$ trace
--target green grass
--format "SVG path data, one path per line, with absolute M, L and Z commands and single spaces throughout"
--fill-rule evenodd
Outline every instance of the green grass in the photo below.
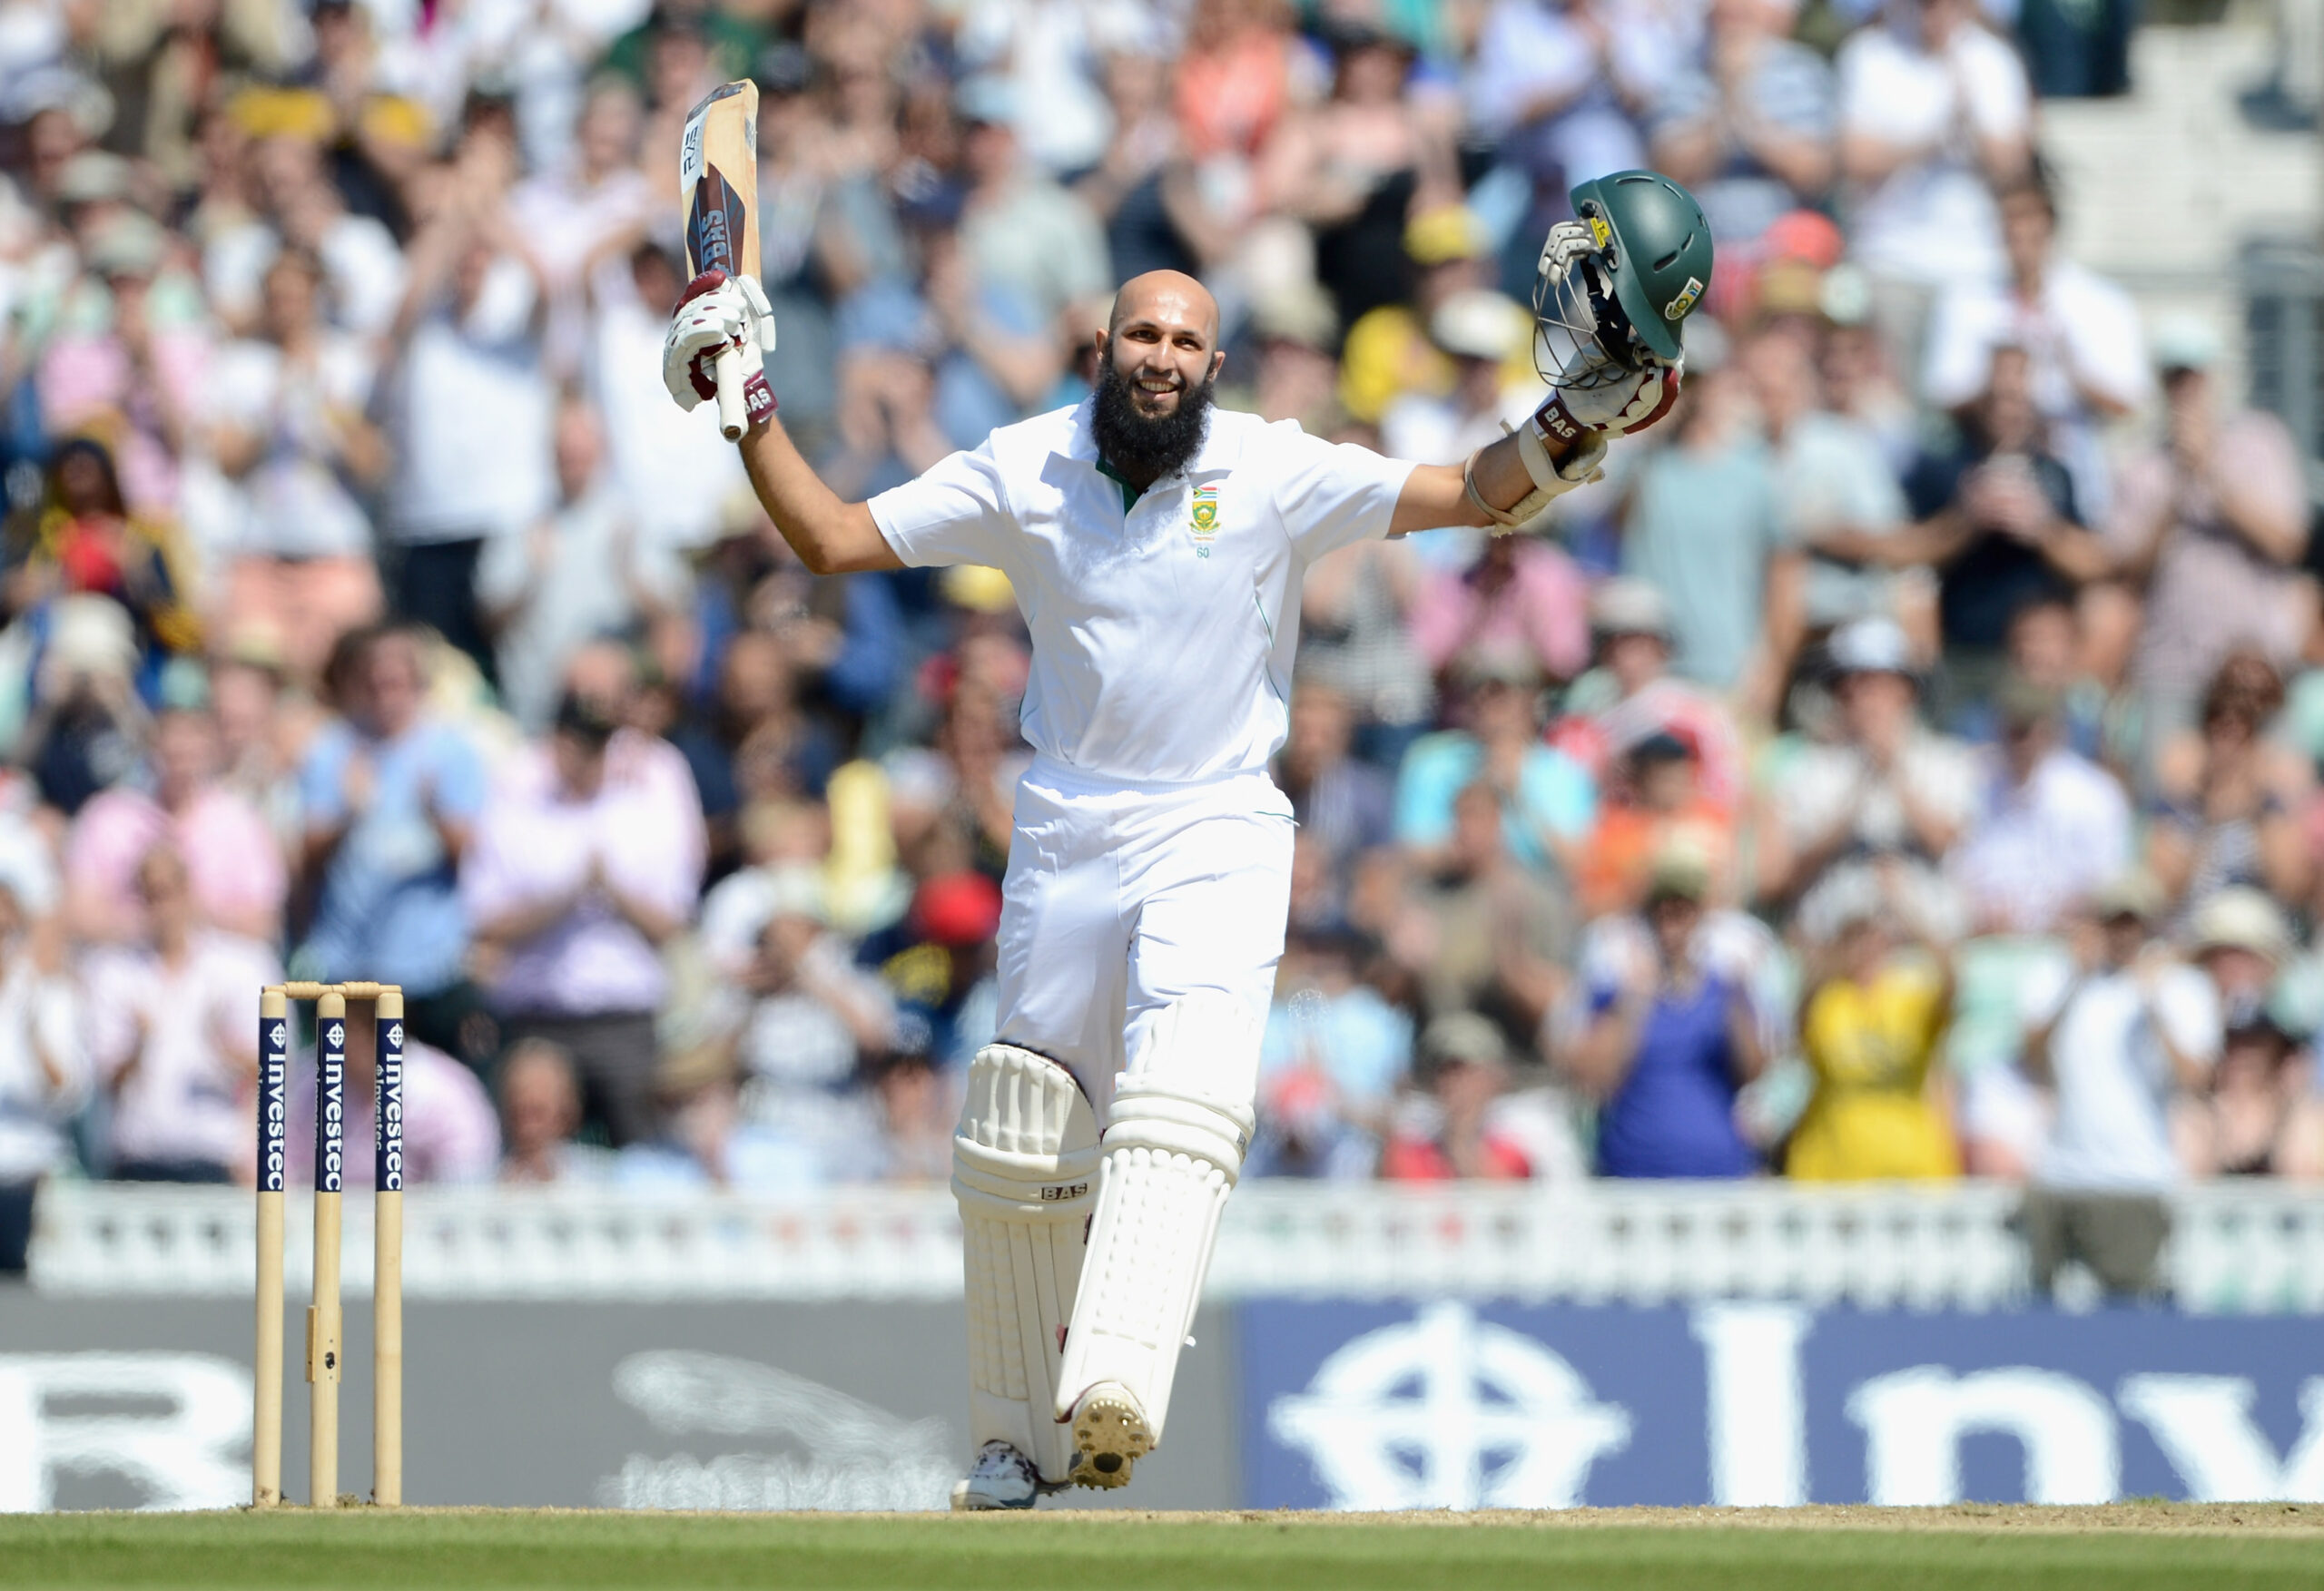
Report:
M 1527 1587 L 1572 1591 L 1758 1591 L 1758 1587 L 2046 1589 L 2324 1586 L 2324 1535 L 2171 1534 L 2123 1528 L 2052 1532 L 2023 1526 L 1985 1530 L 1956 1518 L 1942 1529 L 1888 1528 L 1872 1520 L 1835 1529 L 1752 1525 L 1351 1522 L 1288 1516 L 1211 1517 L 1191 1521 L 1095 1516 L 951 1519 L 522 1513 L 0 1516 L 0 1586 L 248 1588 L 281 1586 L 620 1587 L 713 1586 L 980 1588 L 1000 1591 L 1219 1591 L 1247 1586 L 1271 1591 Z

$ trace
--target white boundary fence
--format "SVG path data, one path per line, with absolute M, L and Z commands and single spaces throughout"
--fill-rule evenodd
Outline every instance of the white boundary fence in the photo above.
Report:
M 1230 1203 L 1210 1283 L 1213 1296 L 1449 1297 L 1652 1302 L 1720 1297 L 1765 1297 L 1876 1307 L 1989 1309 L 2023 1300 L 2026 1275 L 2014 1189 L 1985 1183 L 1820 1189 L 1766 1180 L 1738 1184 L 1595 1183 L 1546 1188 L 1250 1183 Z M 944 1188 L 846 1188 L 803 1201 L 768 1202 L 733 1195 L 483 1188 L 419 1189 L 407 1195 L 406 1292 L 440 1299 L 945 1299 L 960 1291 L 960 1234 L 951 1198 Z M 254 1265 L 253 1200 L 241 1190 L 62 1183 L 43 1191 L 31 1264 L 34 1286 L 56 1294 L 249 1295 Z M 2324 1312 L 2324 1191 L 2270 1184 L 2216 1184 L 2181 1194 L 2169 1264 L 2181 1305 L 2202 1312 Z M 359 1201 L 347 1211 L 345 1271 L 350 1292 L 369 1284 L 369 1204 Z M 308 1286 L 307 1201 L 290 1199 L 288 1274 L 293 1298 Z

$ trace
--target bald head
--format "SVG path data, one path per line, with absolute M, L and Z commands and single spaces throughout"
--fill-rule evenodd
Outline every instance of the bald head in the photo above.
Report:
M 1123 284 L 1116 296 L 1108 329 L 1109 335 L 1118 336 L 1127 325 L 1148 320 L 1156 325 L 1197 329 L 1206 349 L 1216 349 L 1218 334 L 1218 310 L 1214 298 L 1195 278 L 1176 270 L 1162 270 L 1144 273 Z

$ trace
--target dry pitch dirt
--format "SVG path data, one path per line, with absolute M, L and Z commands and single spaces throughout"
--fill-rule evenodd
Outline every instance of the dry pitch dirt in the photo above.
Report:
M 1456 1528 L 1519 1527 L 1543 1529 L 1700 1527 L 1824 1531 L 1837 1529 L 2060 1535 L 2130 1534 L 2267 1536 L 2324 1540 L 2324 1503 L 2199 1503 L 2139 1499 L 2100 1505 L 1960 1504 L 1923 1508 L 1886 1508 L 1860 1505 L 1813 1505 L 1785 1508 L 1583 1508 L 1558 1510 L 1424 1510 L 1343 1513 L 1290 1510 L 1169 1511 L 1123 1509 L 1080 1509 L 950 1516 L 958 1522 L 1005 1529 L 1031 1520 L 1101 1529 L 1111 1524 L 1338 1527 L 1424 1526 Z M 411 1508 L 399 1513 L 446 1517 L 629 1517 L 617 1510 Z M 804 1521 L 888 1519 L 921 1522 L 948 1516 L 908 1513 L 775 1513 L 750 1517 Z M 660 1518 L 736 1518 L 735 1514 L 656 1513 Z

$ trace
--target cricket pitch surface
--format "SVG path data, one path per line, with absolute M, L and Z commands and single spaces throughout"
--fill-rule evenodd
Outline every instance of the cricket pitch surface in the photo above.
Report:
M 2220 1591 L 2243 1587 L 2324 1587 L 2324 1504 L 2204 1505 L 2130 1502 L 2086 1508 L 1971 1505 L 1921 1509 L 1817 1507 L 1788 1510 L 1629 1509 L 1395 1515 L 1065 1513 L 1002 1516 L 700 1514 L 428 1508 L 168 1514 L 96 1513 L 0 1517 L 0 1586 L 208 1587 L 906 1587 L 910 1591 L 1229 1590 L 1361 1591 L 1432 1587 L 1568 1591 L 1758 1591 L 1761 1588 L 2089 1588 Z

